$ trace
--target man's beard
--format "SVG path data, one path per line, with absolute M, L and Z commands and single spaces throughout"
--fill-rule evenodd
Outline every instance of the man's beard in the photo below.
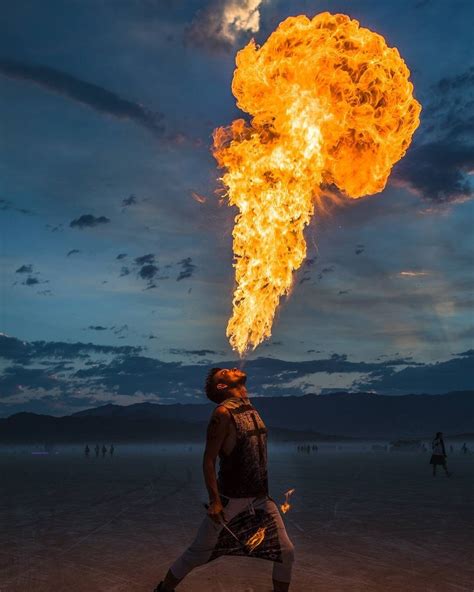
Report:
M 236 383 L 235 382 L 236 386 L 244 386 L 246 384 L 247 376 L 245 373 L 241 378 L 240 377 Z

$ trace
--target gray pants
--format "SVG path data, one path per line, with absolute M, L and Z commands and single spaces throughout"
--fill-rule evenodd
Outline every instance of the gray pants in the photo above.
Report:
M 288 536 L 279 511 L 274 501 L 269 498 L 252 498 L 230 498 L 224 509 L 224 515 L 228 524 L 239 514 L 248 510 L 252 512 L 262 510 L 266 513 L 266 518 L 270 518 L 276 526 L 279 546 L 279 561 L 275 561 L 273 565 L 273 580 L 289 583 L 291 579 L 291 573 L 294 560 L 294 548 Z M 224 528 L 221 524 L 217 524 L 206 514 L 201 524 L 194 540 L 189 547 L 173 564 L 170 569 L 173 575 L 178 579 L 182 579 L 193 569 L 210 561 L 213 557 L 220 535 Z

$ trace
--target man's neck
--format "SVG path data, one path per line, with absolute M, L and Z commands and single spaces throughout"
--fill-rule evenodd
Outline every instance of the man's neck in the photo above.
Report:
M 247 390 L 245 386 L 244 385 L 240 385 L 238 386 L 230 388 L 227 392 L 228 396 L 228 397 L 241 398 L 243 399 L 248 398 Z

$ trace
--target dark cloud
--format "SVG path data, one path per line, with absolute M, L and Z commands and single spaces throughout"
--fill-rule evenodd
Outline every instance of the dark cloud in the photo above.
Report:
M 124 198 L 122 201 L 122 207 L 125 208 L 129 207 L 138 203 L 138 200 L 136 196 L 132 194 L 128 198 Z
M 93 227 L 103 224 L 109 223 L 110 219 L 104 216 L 96 217 L 91 214 L 85 214 L 71 221 L 69 225 L 71 227 L 76 227 L 80 228 Z
M 49 390 L 57 386 L 58 380 L 53 376 L 49 370 L 41 369 L 31 369 L 16 365 L 5 368 L 0 376 L 0 392 L 2 398 L 10 397 L 20 393 L 26 388 L 36 389 L 41 388 Z
M 204 349 L 200 349 L 194 350 L 184 349 L 172 348 L 168 350 L 171 354 L 175 355 L 186 356 L 200 356 L 200 357 L 208 355 L 223 355 L 223 352 L 219 352 L 214 350 Z
M 361 244 L 357 245 L 356 244 L 355 253 L 357 255 L 359 255 L 363 253 L 365 249 L 365 246 Z
M 40 281 L 38 278 L 34 277 L 28 277 L 25 282 L 22 283 L 25 285 L 30 286 L 35 285 L 40 283 Z
M 120 273 L 120 277 L 126 276 L 130 274 L 130 271 L 128 267 L 124 266 L 122 266 Z
M 473 190 L 466 175 L 474 169 L 474 145 L 455 142 L 446 139 L 412 148 L 409 155 L 399 164 L 394 176 L 395 180 L 399 180 L 422 197 L 433 202 L 442 203 L 465 199 L 473 196 Z
M 16 270 L 15 273 L 31 273 L 33 272 L 33 268 L 32 264 L 27 264 L 29 265 L 23 265 Z
M 406 186 L 424 199 L 439 204 L 472 198 L 473 190 L 468 177 L 474 169 L 474 143 L 472 139 L 474 128 L 474 67 L 471 66 L 461 74 L 440 79 L 430 90 L 430 99 L 426 102 L 421 116 L 422 124 L 416 135 L 414 144 L 394 169 L 393 182 Z
M 166 362 L 142 355 L 143 347 L 98 346 L 93 344 L 52 342 L 28 342 L 0 334 L 0 350 L 2 357 L 13 362 L 0 376 L 0 385 L 9 396 L 21 393 L 23 398 L 26 393 L 19 388 L 31 388 L 31 405 L 44 396 L 35 394 L 34 388 L 51 389 L 56 387 L 55 406 L 60 399 L 65 406 L 78 390 L 88 392 L 93 404 L 102 404 L 105 398 L 117 401 L 118 396 L 148 395 L 153 398 L 160 397 L 177 403 L 196 399 L 204 402 L 203 385 L 207 371 L 204 366 L 216 364 L 212 359 L 223 353 L 207 349 L 173 349 L 168 351 L 175 355 L 200 358 L 198 363 Z M 417 363 L 409 358 L 396 358 L 373 362 L 352 362 L 347 355 L 333 354 L 323 359 L 295 362 L 266 357 L 246 361 L 245 368 L 248 374 L 248 386 L 252 394 L 265 396 L 302 395 L 314 389 L 314 375 L 320 374 L 322 383 L 327 374 L 334 375 L 355 374 L 364 377 L 352 386 L 352 390 L 376 391 L 382 394 L 417 393 L 440 393 L 455 390 L 467 390 L 473 387 L 472 365 L 474 361 L 474 350 L 455 355 L 452 359 L 434 364 Z M 125 336 L 128 330 L 127 325 L 110 327 L 117 335 Z M 235 360 L 216 362 L 220 367 L 232 367 L 239 363 Z M 46 368 L 24 368 L 33 363 Z M 309 349 L 307 353 L 321 353 Z
M 142 279 L 149 280 L 153 279 L 155 277 L 159 270 L 158 266 L 157 266 L 153 264 L 148 264 L 142 266 L 139 271 L 139 274 Z
M 127 254 L 125 253 L 122 253 L 118 254 L 116 258 L 117 260 L 121 260 L 125 258 L 126 256 L 127 258 Z
M 104 354 L 125 355 L 136 354 L 141 352 L 143 348 L 140 346 L 107 346 L 88 343 L 77 342 L 73 343 L 59 342 L 35 341 L 30 342 L 21 340 L 4 334 L 0 334 L 0 358 L 11 360 L 17 363 L 28 364 L 36 360 L 44 358 L 75 359 L 83 359 L 88 358 L 90 354 Z
M 178 281 L 188 278 L 192 277 L 196 267 L 192 262 L 192 257 L 188 257 L 178 262 L 178 263 L 182 268 L 178 275 L 176 279 Z
M 146 264 L 153 264 L 155 261 L 155 255 L 151 253 L 135 258 L 135 263 L 140 266 Z
M 362 390 L 370 390 L 386 394 L 421 393 L 439 394 L 457 390 L 471 390 L 474 385 L 474 376 L 473 372 L 474 362 L 474 349 L 458 355 L 454 358 L 446 361 L 432 364 L 420 364 L 408 367 L 398 371 L 394 368 L 382 367 L 371 373 L 368 380 L 359 382 L 357 386 Z
M 67 253 L 67 257 L 68 257 L 73 254 L 80 253 L 81 251 L 77 249 L 73 249 L 71 250 Z
M 320 280 L 322 279 L 324 275 L 334 272 L 334 268 L 333 266 L 323 267 L 318 275 L 318 280 Z
M 107 327 L 101 326 L 102 325 L 97 325 L 95 326 L 91 325 L 87 328 L 90 330 L 101 331 L 107 330 Z
M 50 67 L 6 59 L 0 59 L 0 73 L 9 78 L 22 80 L 36 84 L 49 91 L 59 94 L 91 108 L 98 112 L 112 116 L 122 120 L 129 120 L 144 127 L 156 135 L 162 136 L 164 129 L 161 123 L 162 114 L 145 109 L 142 105 L 124 99 L 112 92 L 102 87 L 77 78 L 65 72 Z
M 7 211 L 9 210 L 18 212 L 24 214 L 29 215 L 33 215 L 36 213 L 31 210 L 24 208 L 19 208 L 14 205 L 10 200 L 5 199 L 1 198 L 3 199 L 0 199 L 0 211 Z

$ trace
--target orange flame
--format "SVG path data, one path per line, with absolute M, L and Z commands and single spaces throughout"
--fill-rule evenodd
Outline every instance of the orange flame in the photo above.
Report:
M 233 232 L 236 278 L 232 315 L 227 326 L 227 333 L 232 347 L 242 355 L 250 348 L 254 349 L 270 335 L 274 316 L 281 297 L 290 293 L 294 271 L 300 267 L 307 254 L 303 231 L 310 221 L 321 193 L 320 184 L 334 184 L 349 197 L 354 198 L 383 191 L 393 165 L 404 155 L 419 124 L 420 105 L 413 97 L 413 86 L 409 79 L 410 72 L 396 48 L 389 48 L 382 37 L 342 14 L 333 15 L 326 12 L 315 16 L 312 20 L 303 15 L 286 19 L 260 48 L 252 41 L 237 54 L 232 87 L 239 108 L 251 115 L 250 125 L 241 118 L 214 131 L 214 154 L 219 166 L 227 169 L 221 180 L 227 187 L 228 204 L 239 208 Z
M 291 505 L 289 501 L 292 495 L 295 491 L 294 487 L 293 489 L 288 490 L 285 494 L 285 502 L 280 506 L 281 510 L 284 514 L 288 512 L 291 507 Z
M 265 537 L 266 527 L 260 527 L 247 541 L 245 545 L 248 549 L 249 553 L 255 550 L 263 541 Z

